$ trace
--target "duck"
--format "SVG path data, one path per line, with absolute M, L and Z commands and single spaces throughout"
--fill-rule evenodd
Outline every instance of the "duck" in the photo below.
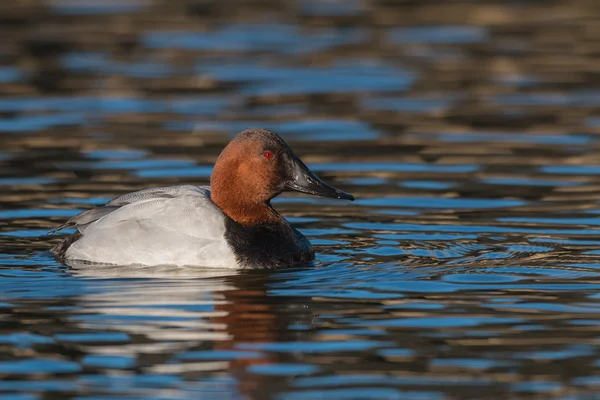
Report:
M 294 191 L 329 198 L 354 200 L 354 196 L 322 181 L 299 159 L 279 135 L 267 129 L 256 128 L 243 131 L 230 141 L 217 158 L 210 179 L 210 186 L 187 185 L 149 188 L 122 195 L 101 206 L 83 212 L 73 217 L 52 232 L 73 227 L 77 231 L 60 242 L 50 250 L 59 260 L 95 264 L 156 266 L 163 265 L 248 269 L 275 269 L 313 262 L 315 255 L 309 240 L 272 207 L 271 200 L 285 191 Z

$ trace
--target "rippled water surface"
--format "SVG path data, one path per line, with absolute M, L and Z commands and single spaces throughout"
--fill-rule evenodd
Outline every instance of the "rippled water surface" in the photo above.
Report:
M 108 1 L 51 0 L 0 3 L 0 399 L 403 399 L 524 398 L 593 399 L 600 388 L 600 74 L 600 12 L 595 0 L 443 2 L 340 1 L 244 2 L 140 0 Z M 186 183 L 207 184 L 216 155 L 236 132 L 254 125 L 276 130 L 322 178 L 356 195 L 353 203 L 290 194 L 276 199 L 276 207 L 310 239 L 318 252 L 315 266 L 275 272 L 243 272 L 173 268 L 68 267 L 55 260 L 47 250 L 63 236 L 46 234 L 71 216 L 121 194 L 145 187 Z

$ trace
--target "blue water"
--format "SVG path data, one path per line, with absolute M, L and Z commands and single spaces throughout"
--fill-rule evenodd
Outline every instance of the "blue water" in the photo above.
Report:
M 599 91 L 592 86 L 597 50 L 592 27 L 598 21 L 595 0 L 582 0 L 575 9 L 570 2 L 442 2 L 326 1 L 218 3 L 203 2 L 69 0 L 48 2 L 35 7 L 0 4 L 4 45 L 0 50 L 0 371 L 0 399 L 233 399 L 272 400 L 358 399 L 593 399 L 600 388 L 598 336 L 600 329 L 600 230 Z M 314 265 L 278 271 L 242 272 L 196 268 L 64 265 L 48 252 L 68 231 L 47 235 L 69 217 L 127 192 L 158 185 L 208 184 L 214 160 L 231 137 L 250 126 L 276 130 L 321 178 L 356 195 L 355 203 L 286 193 L 272 204 L 311 240 L 318 256 Z

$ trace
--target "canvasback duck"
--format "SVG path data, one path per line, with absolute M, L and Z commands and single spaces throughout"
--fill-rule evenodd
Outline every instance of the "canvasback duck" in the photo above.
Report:
M 177 265 L 252 269 L 285 267 L 308 262 L 315 258 L 310 242 L 273 208 L 269 201 L 287 189 L 324 197 L 354 200 L 352 195 L 328 185 L 316 177 L 277 134 L 265 129 L 250 129 L 240 133 L 225 147 L 215 163 L 209 186 L 177 186 L 146 189 L 123 195 L 100 207 L 86 211 L 70 219 L 58 228 L 73 227 L 79 231 L 66 238 L 52 249 L 53 253 L 64 260 L 119 265 Z

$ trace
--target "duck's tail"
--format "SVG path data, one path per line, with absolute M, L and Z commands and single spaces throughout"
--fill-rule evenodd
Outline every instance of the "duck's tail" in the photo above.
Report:
M 64 259 L 67 249 L 83 235 L 77 232 L 69 236 L 68 236 L 51 249 L 51 252 L 59 258 Z

